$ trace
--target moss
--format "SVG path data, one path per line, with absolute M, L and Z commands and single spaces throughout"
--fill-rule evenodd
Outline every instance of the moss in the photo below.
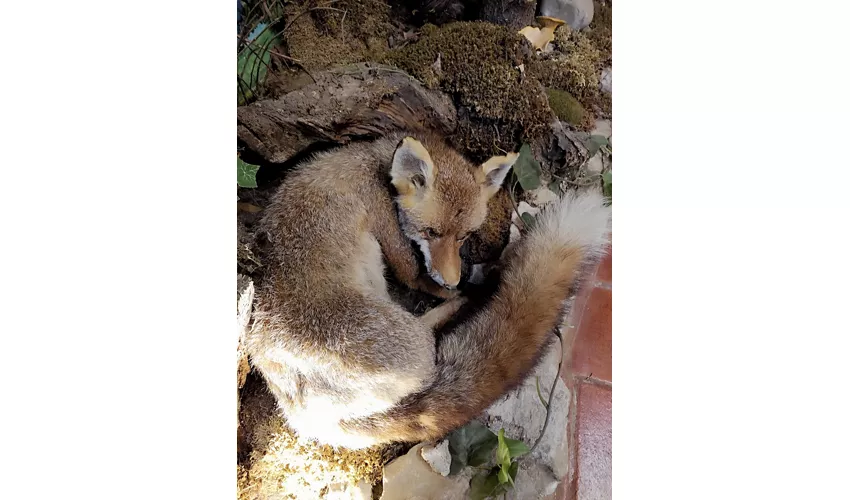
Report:
M 610 66 L 612 62 L 612 43 L 611 39 L 612 31 L 612 10 L 610 4 L 594 0 L 594 16 L 592 21 L 588 28 L 587 35 L 596 47 L 601 52 L 601 59 L 600 61 L 603 66 Z
M 553 43 L 555 50 L 531 62 L 531 71 L 546 87 L 566 91 L 579 101 L 585 110 L 605 114 L 610 113 L 610 96 L 601 92 L 599 79 L 603 65 L 604 55 L 597 47 L 594 41 L 584 32 L 571 30 L 567 27 L 561 27 L 556 32 L 556 37 Z M 585 120 L 586 126 L 580 128 L 592 127 L 593 118 L 588 116 Z
M 381 479 L 383 465 L 405 451 L 397 446 L 376 447 L 360 450 L 337 449 L 298 437 L 286 424 L 265 384 L 256 373 L 251 372 L 241 392 L 240 428 L 244 428 L 243 452 L 248 455 L 237 463 L 238 500 L 253 500 L 273 498 L 319 498 L 322 489 L 333 483 L 356 483 L 361 480 L 374 484 Z
M 501 151 L 515 151 L 524 142 L 530 142 L 543 136 L 548 128 L 552 114 L 537 78 L 517 68 L 521 65 L 527 68 L 532 55 L 530 46 L 523 37 L 510 28 L 482 22 L 457 22 L 438 28 L 431 25 L 424 26 L 417 42 L 387 53 L 382 62 L 394 65 L 414 76 L 430 88 L 438 88 L 453 96 L 459 115 L 459 123 L 455 139 L 456 145 L 467 151 L 474 160 L 480 161 Z M 439 55 L 440 67 L 434 67 Z
M 579 128 L 586 128 L 588 115 L 589 115 L 581 103 L 572 96 L 568 92 L 556 89 L 546 89 L 549 100 L 549 104 L 553 111 L 559 118 L 560 120 L 565 121 Z
M 297 2 L 287 3 L 284 11 L 286 22 L 288 27 L 283 34 L 287 47 L 288 55 L 298 60 L 301 65 L 308 69 L 323 69 L 332 65 L 359 62 L 378 58 L 387 48 L 386 38 L 391 26 L 389 19 L 389 7 L 384 0 L 343 0 L 330 7 L 316 0 L 309 0 Z
M 532 62 L 532 70 L 536 76 L 545 86 L 567 91 L 578 98 L 595 95 L 599 90 L 599 79 L 601 54 L 594 44 L 584 33 L 570 30 L 563 26 L 556 33 L 555 50 Z

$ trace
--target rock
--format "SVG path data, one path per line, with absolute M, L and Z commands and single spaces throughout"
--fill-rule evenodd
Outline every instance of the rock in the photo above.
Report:
M 437 444 L 424 446 L 420 451 L 423 459 L 429 464 L 434 471 L 444 476 L 448 476 L 450 471 L 451 463 L 451 455 L 449 451 L 448 440 L 443 440 Z
M 546 186 L 542 186 L 526 194 L 530 204 L 536 207 L 542 207 L 549 203 L 558 199 L 558 195 Z
M 562 20 L 574 30 L 579 30 L 585 28 L 591 23 L 594 13 L 594 9 L 593 0 L 540 0 L 538 15 Z
M 600 81 L 600 87 L 603 92 L 610 94 L 612 93 L 612 68 L 608 67 L 603 70 L 601 74 Z
M 604 167 L 603 159 L 601 154 L 597 153 L 595 156 L 590 159 L 586 165 L 586 169 L 589 174 L 597 174 L 601 173 Z
M 471 473 L 469 467 L 456 476 L 446 477 L 434 471 L 431 467 L 423 458 L 420 451 L 426 444 L 419 444 L 414 447 L 405 455 L 397 458 L 385 466 L 383 472 L 383 493 L 380 500 L 444 500 L 465 498 Z
M 567 435 L 567 419 L 570 400 L 569 393 L 558 375 L 558 362 L 562 354 L 560 343 L 554 342 L 536 368 L 522 385 L 499 400 L 486 410 L 479 419 L 495 433 L 504 428 L 507 437 L 522 440 L 531 448 L 543 429 L 546 411 L 537 394 L 537 378 L 539 377 L 540 391 L 544 398 L 548 398 L 552 382 L 557 379 L 556 389 L 552 398 L 549 424 L 538 446 L 531 455 L 522 458 L 514 487 L 505 496 L 513 500 L 541 499 L 552 494 L 568 472 L 569 462 Z M 434 445 L 420 444 L 384 467 L 383 492 L 381 500 L 429 500 L 466 498 L 470 478 L 480 471 L 470 467 L 464 468 L 457 476 L 447 476 L 451 459 L 446 440 Z
M 568 472 L 569 466 L 567 423 L 570 399 L 569 391 L 558 375 L 558 363 L 562 353 L 560 342 L 555 340 L 538 366 L 522 384 L 489 407 L 482 416 L 482 420 L 494 433 L 504 428 L 506 437 L 522 440 L 531 448 L 543 429 L 547 410 L 540 401 L 537 391 L 537 380 L 539 376 L 540 392 L 544 399 L 548 398 L 553 381 L 557 378 L 555 391 L 550 402 L 551 407 L 548 426 L 539 444 L 532 454 L 522 460 L 515 487 L 508 495 L 509 499 L 523 499 L 541 498 L 550 494 Z
M 607 119 L 597 120 L 596 119 L 593 131 L 592 130 L 591 135 L 601 135 L 605 137 L 610 138 L 612 134 L 612 127 L 611 120 Z

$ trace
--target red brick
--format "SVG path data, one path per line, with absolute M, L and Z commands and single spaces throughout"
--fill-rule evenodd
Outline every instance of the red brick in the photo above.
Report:
M 576 500 L 606 500 L 611 498 L 612 470 L 612 392 L 610 388 L 582 382 L 578 387 L 577 436 L 578 450 L 576 464 Z
M 562 330 L 563 341 L 565 345 L 564 353 L 564 358 L 562 362 L 561 376 L 568 387 L 572 388 L 572 360 L 571 353 L 582 318 L 588 300 L 593 289 L 593 282 L 585 282 L 584 286 L 578 291 L 575 298 L 570 312 L 564 322 Z
M 599 265 L 596 272 L 596 280 L 604 283 L 611 284 L 612 280 L 612 249 L 610 246 L 606 255 L 602 260 Z
M 572 371 L 577 376 L 591 376 L 595 378 L 611 382 L 612 376 L 612 318 L 611 314 L 612 302 L 612 290 L 600 288 L 594 288 L 583 311 L 572 350 Z

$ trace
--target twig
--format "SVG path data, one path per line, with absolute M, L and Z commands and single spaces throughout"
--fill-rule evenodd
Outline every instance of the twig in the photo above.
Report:
M 347 10 L 345 10 L 342 18 L 340 27 L 341 37 L 342 42 L 346 41 L 345 40 L 344 22 L 347 15 Z
M 549 423 L 554 393 L 559 379 L 564 355 L 564 343 L 560 328 L 556 328 L 553 333 L 558 337 L 561 347 L 561 351 L 558 364 L 558 368 L 549 394 L 548 403 L 544 424 L 539 436 L 525 457 L 530 457 L 535 449 L 538 447 L 544 436 Z
M 514 192 L 515 188 L 518 183 L 518 178 L 512 170 L 512 178 L 517 179 L 513 183 L 509 192 L 509 197 L 513 207 L 515 213 L 516 213 L 524 231 L 527 230 L 525 223 L 522 219 L 521 214 L 519 213 L 517 205 L 514 196 Z

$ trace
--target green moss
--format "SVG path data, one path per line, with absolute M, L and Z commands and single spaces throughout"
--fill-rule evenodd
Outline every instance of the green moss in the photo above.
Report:
M 430 25 L 423 28 L 417 42 L 387 53 L 382 62 L 394 65 L 414 76 L 430 88 L 438 88 L 453 96 L 459 111 L 459 123 L 455 142 L 478 161 L 501 151 L 516 151 L 523 142 L 529 142 L 541 137 L 547 130 L 552 114 L 538 80 L 532 75 L 519 69 L 520 64 L 527 69 L 532 58 L 530 44 L 515 31 L 507 27 L 481 22 L 460 22 L 445 25 L 439 28 Z M 434 67 L 439 55 L 440 67 Z
M 585 128 L 588 114 L 582 104 L 566 91 L 548 88 L 546 92 L 549 100 L 549 104 L 554 113 L 558 116 L 560 120 L 565 121 L 577 127 Z

